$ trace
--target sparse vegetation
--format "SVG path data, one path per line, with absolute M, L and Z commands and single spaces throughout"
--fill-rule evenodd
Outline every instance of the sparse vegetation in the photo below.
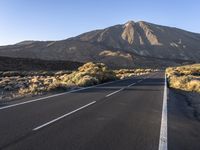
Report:
M 131 61 L 133 60 L 132 56 L 128 53 L 124 53 L 119 51 L 114 51 L 107 50 L 103 51 L 98 55 L 102 56 L 107 57 L 105 56 L 116 57 L 120 57 L 128 60 Z
M 175 67 L 168 68 L 166 69 L 166 73 L 168 78 L 169 84 L 169 86 L 176 89 L 180 89 L 186 91 L 200 92 L 200 64 L 195 64 L 193 65 L 189 65 L 185 66 Z
M 12 98 L 21 97 L 28 95 L 36 95 L 45 93 L 51 91 L 63 90 L 67 90 L 75 88 L 94 85 L 117 79 L 122 79 L 145 74 L 155 71 L 150 69 L 130 69 L 110 70 L 104 63 L 95 63 L 89 62 L 78 68 L 78 70 L 74 71 L 33 71 L 35 72 L 27 71 L 14 71 L 0 72 L 0 89 L 1 95 L 0 99 Z
M 119 70 L 114 70 L 115 74 L 116 74 L 117 78 L 122 79 L 129 78 L 135 76 L 137 76 L 147 74 L 154 71 L 158 71 L 155 69 L 121 69 Z

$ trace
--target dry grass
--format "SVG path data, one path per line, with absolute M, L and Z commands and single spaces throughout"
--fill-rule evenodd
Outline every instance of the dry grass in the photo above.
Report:
M 121 79 L 130 78 L 131 77 L 138 76 L 146 74 L 149 74 L 151 72 L 158 71 L 154 69 L 121 69 L 119 70 L 114 70 L 115 73 L 118 78 Z
M 105 64 L 101 63 L 95 63 L 89 62 L 78 68 L 78 70 L 72 72 L 66 71 L 62 71 L 54 72 L 50 71 L 26 72 L 22 71 L 2 72 L 0 74 L 0 93 L 1 91 L 5 94 L 2 94 L 0 99 L 4 99 L 7 97 L 19 97 L 29 95 L 36 95 L 45 93 L 51 91 L 63 90 L 67 90 L 72 88 L 88 86 L 94 85 L 102 83 L 113 80 L 120 79 L 128 78 L 145 74 L 147 74 L 156 70 L 146 69 L 130 69 L 110 70 Z
M 95 64 L 91 62 L 90 62 L 78 68 L 78 70 L 73 72 L 69 74 L 55 73 L 55 75 L 53 76 L 33 76 L 29 81 L 29 85 L 27 89 L 27 87 L 19 89 L 19 93 L 23 95 L 28 94 L 38 94 L 54 90 L 62 89 L 66 89 L 74 87 L 87 86 L 93 85 L 111 80 L 117 79 L 116 78 L 116 77 L 112 71 L 108 69 L 105 65 L 101 63 L 97 63 Z
M 169 84 L 169 86 L 176 89 L 180 89 L 186 91 L 200 92 L 200 64 L 193 64 L 195 65 L 190 65 L 178 67 L 174 67 L 168 68 L 166 69 L 166 73 L 168 78 Z
M 2 92 L 1 97 L 0 99 L 4 99 L 7 97 L 18 97 L 28 95 L 36 95 L 51 91 L 60 90 L 58 89 L 67 90 L 75 87 L 88 86 L 93 85 L 101 83 L 108 81 L 118 79 L 113 71 L 108 69 L 104 64 L 100 63 L 94 63 L 90 62 L 78 68 L 78 70 L 73 72 L 65 71 L 53 72 L 49 71 L 29 72 L 12 71 L 8 72 L 1 72 L 0 77 L 0 92 Z

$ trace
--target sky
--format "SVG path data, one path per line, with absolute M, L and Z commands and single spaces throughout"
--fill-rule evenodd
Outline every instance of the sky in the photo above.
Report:
M 193 32 L 200 33 L 200 0 L 0 0 L 0 45 L 14 44 L 26 40 L 60 40 L 75 36 L 92 30 L 105 28 L 117 24 L 123 24 L 130 20 L 137 21 L 145 21 L 157 24 L 181 28 Z

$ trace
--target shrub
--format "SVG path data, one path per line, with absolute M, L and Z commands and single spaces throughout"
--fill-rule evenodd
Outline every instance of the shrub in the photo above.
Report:
M 61 89 L 65 90 L 73 87 L 82 86 L 89 86 L 94 85 L 108 81 L 119 79 L 127 78 L 138 75 L 145 74 L 146 74 L 154 70 L 149 69 L 130 69 L 110 70 L 106 65 L 102 63 L 97 63 L 89 62 L 78 68 L 78 70 L 72 72 L 70 71 L 60 71 L 56 72 L 50 71 L 32 71 L 6 72 L 1 72 L 2 78 L 4 80 L 0 80 L 0 87 L 3 87 L 8 86 L 8 87 L 4 89 L 10 89 L 6 91 L 8 91 L 13 90 L 11 91 L 16 91 L 17 94 L 21 96 L 28 95 L 34 95 L 41 94 L 45 92 Z
M 200 64 L 195 64 L 193 65 L 189 65 L 185 66 L 175 67 L 168 68 L 167 67 L 166 72 L 168 79 L 170 88 L 171 87 L 177 89 L 179 89 L 187 91 L 200 92 Z

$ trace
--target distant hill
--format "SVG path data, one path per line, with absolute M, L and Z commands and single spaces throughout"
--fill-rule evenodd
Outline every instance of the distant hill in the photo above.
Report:
M 4 56 L 22 58 L 30 58 L 34 59 L 67 61 L 84 62 L 92 61 L 97 62 L 102 62 L 112 67 L 124 68 L 137 67 L 153 67 L 157 66 L 162 67 L 170 65 L 175 65 L 181 63 L 196 62 L 200 62 L 200 34 L 194 33 L 171 27 L 163 26 L 150 23 L 142 21 L 138 22 L 130 21 L 124 24 L 112 26 L 105 29 L 88 32 L 75 37 L 64 40 L 58 41 L 24 41 L 14 45 L 4 46 L 0 47 L 0 56 Z
M 37 59 L 23 58 L 16 58 L 4 57 L 0 57 L 0 71 L 15 71 L 24 70 L 28 71 L 41 70 L 46 70 L 46 71 L 50 70 L 54 71 L 52 70 L 76 70 L 78 67 L 83 65 L 82 63 L 67 61 L 59 61 L 41 60 Z

